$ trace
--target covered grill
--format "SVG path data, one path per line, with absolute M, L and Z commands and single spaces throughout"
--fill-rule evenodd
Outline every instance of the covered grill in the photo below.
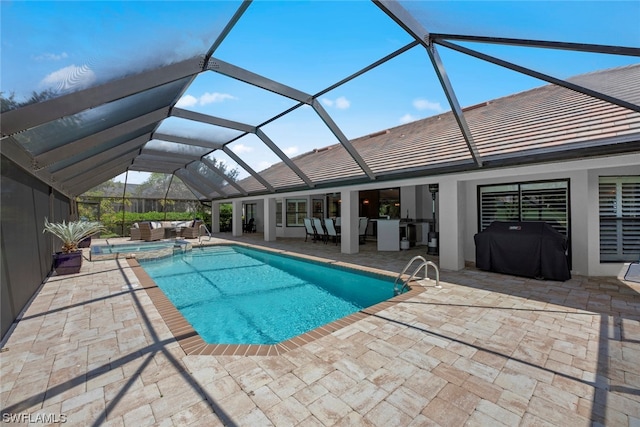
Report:
M 484 230 L 474 236 L 476 248 L 476 264 L 477 268 L 484 270 L 527 277 L 564 281 L 571 278 L 567 254 L 567 239 L 546 222 L 501 222 L 497 221 L 492 223 Z

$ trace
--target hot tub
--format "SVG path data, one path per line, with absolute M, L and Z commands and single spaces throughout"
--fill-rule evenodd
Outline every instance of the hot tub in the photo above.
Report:
M 90 261 L 108 260 L 122 258 L 156 259 L 174 255 L 176 253 L 183 253 L 192 250 L 192 244 L 185 240 L 173 240 L 169 241 L 140 242 L 108 245 L 95 245 L 91 247 L 90 254 Z

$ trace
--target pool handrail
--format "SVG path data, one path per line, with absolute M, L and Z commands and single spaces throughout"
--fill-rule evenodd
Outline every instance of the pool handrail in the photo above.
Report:
M 406 265 L 402 271 L 397 277 L 394 282 L 394 296 L 400 295 L 409 287 L 408 285 L 415 277 L 423 266 L 425 270 L 425 274 L 424 278 L 428 280 L 428 266 L 432 266 L 434 268 L 436 275 L 436 283 L 435 287 L 439 289 L 442 288 L 439 282 L 439 270 L 437 266 L 434 262 L 427 260 L 423 257 L 419 255 L 412 258 Z M 401 279 L 409 268 L 417 259 L 421 261 L 417 268 L 413 272 L 407 280 Z M 402 285 L 400 287 L 398 281 L 400 280 Z
M 201 234 L 200 233 L 200 228 L 201 230 L 204 226 L 204 229 L 208 237 L 208 241 L 210 241 L 212 236 L 211 237 L 211 233 L 205 223 L 204 222 L 200 224 L 198 235 L 198 242 L 201 243 L 203 235 Z

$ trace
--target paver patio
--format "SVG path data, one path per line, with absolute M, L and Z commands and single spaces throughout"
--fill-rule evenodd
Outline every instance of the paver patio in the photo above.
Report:
M 310 342 L 274 356 L 233 356 L 187 355 L 173 335 L 125 259 L 93 262 L 85 261 L 80 275 L 49 277 L 4 344 L 0 358 L 3 422 L 31 421 L 34 426 L 66 420 L 66 425 L 163 426 L 205 425 L 254 426 L 424 426 L 433 425 L 640 426 L 640 285 L 617 278 L 574 277 L 566 282 L 542 281 L 484 272 L 470 266 L 461 272 L 441 271 L 442 289 L 426 286 L 421 293 Z M 360 254 L 345 255 L 335 246 L 292 239 L 264 242 L 260 233 L 236 238 L 212 239 L 210 243 L 237 240 L 398 273 L 412 256 L 424 252 L 424 246 L 394 253 L 378 253 L 370 242 L 360 247 Z

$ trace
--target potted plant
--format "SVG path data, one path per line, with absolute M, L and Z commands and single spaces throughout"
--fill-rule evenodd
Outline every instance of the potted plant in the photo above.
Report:
M 73 221 L 58 223 L 51 223 L 45 218 L 44 232 L 48 232 L 59 238 L 62 242 L 62 251 L 54 254 L 53 261 L 53 267 L 58 275 L 79 273 L 82 263 L 82 251 L 78 249 L 78 245 L 83 239 L 105 229 L 100 222 L 80 221 Z

